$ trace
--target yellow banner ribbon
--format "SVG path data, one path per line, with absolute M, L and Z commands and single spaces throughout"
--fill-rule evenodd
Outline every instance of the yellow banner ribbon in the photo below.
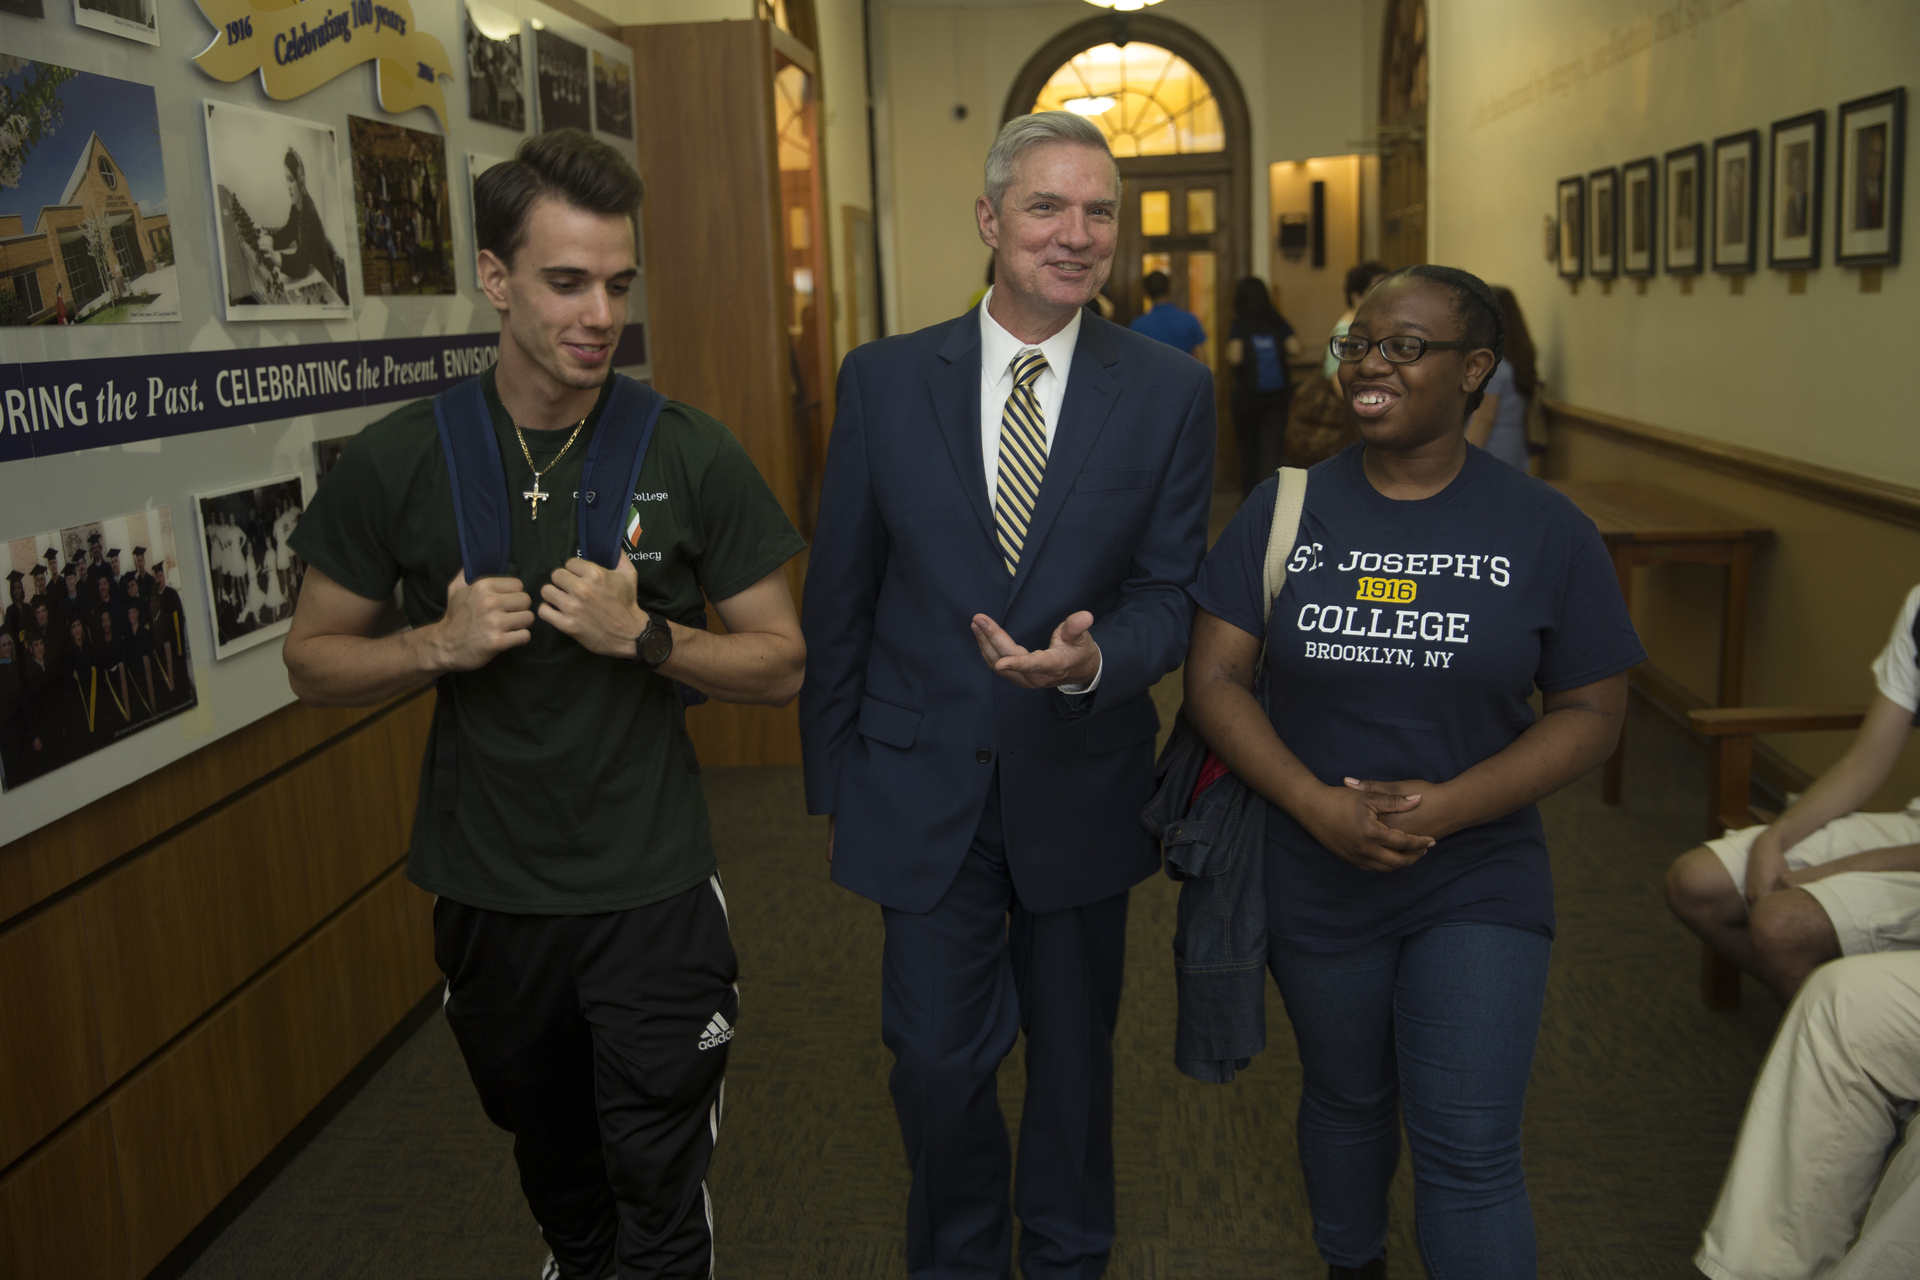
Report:
M 281 101 L 302 96 L 366 61 L 376 60 L 379 103 L 384 110 L 396 114 L 423 106 L 435 111 L 444 130 L 449 122 L 440 77 L 452 78 L 451 63 L 438 38 L 416 29 L 409 0 L 195 0 L 216 32 L 211 45 L 193 60 L 211 77 L 230 84 L 258 71 L 267 96 Z

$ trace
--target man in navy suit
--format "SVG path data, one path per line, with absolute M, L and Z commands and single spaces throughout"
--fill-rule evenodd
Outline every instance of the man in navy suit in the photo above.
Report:
M 915 1280 L 1000 1280 L 1011 1275 L 1010 1142 L 997 1100 L 996 1069 L 1026 1030 L 1028 1082 L 1012 1201 L 1022 1225 L 1018 1254 L 1027 1280 L 1089 1280 L 1104 1273 L 1114 1234 L 1111 1043 L 1120 1000 L 1128 890 L 1158 867 L 1157 847 L 1136 816 L 1153 791 L 1154 682 L 1184 660 L 1192 612 L 1184 591 L 1203 557 L 1212 487 L 1215 390 L 1202 364 L 1084 310 L 1109 274 L 1120 210 L 1120 175 L 1098 127 L 1071 113 L 1049 111 L 1010 121 L 992 148 L 975 217 L 994 258 L 996 283 L 976 309 L 955 320 L 858 348 L 844 361 L 802 619 L 809 655 L 800 708 L 809 812 L 829 815 L 833 879 L 881 905 L 885 927 L 881 1031 L 897 1059 L 890 1082 L 912 1172 L 906 1257 Z

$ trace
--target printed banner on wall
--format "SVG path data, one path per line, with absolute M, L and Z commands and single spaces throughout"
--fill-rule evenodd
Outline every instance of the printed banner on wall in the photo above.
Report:
M 407 0 L 195 0 L 216 31 L 213 42 L 193 60 L 214 79 L 231 83 L 258 71 L 267 96 L 283 101 L 304 95 L 368 60 L 377 60 L 379 105 L 396 115 L 424 105 L 435 112 L 444 130 L 449 122 L 440 77 L 452 78 L 451 63 L 439 39 L 415 27 L 413 12 Z
M 498 334 L 488 333 L 0 365 L 0 463 L 339 410 L 429 397 L 485 370 L 497 360 Z M 629 323 L 613 353 L 614 369 L 646 363 L 645 326 Z

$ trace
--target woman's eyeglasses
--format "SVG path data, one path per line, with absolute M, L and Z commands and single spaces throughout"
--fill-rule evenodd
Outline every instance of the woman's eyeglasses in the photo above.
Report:
M 1378 346 L 1383 358 L 1392 363 L 1405 364 L 1417 361 L 1429 350 L 1448 350 L 1473 349 L 1477 344 L 1465 341 L 1431 341 L 1411 335 L 1392 335 L 1376 341 L 1349 334 L 1332 337 L 1329 342 L 1330 353 L 1338 360 L 1344 363 L 1360 362 L 1374 346 Z

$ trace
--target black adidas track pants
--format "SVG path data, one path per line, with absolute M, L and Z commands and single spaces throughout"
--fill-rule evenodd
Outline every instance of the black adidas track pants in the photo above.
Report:
M 630 910 L 581 917 L 504 914 L 439 899 L 434 914 L 436 959 L 447 980 L 446 1013 L 489 1119 L 513 1134 L 521 1185 L 564 1280 L 705 1280 L 713 1270 L 711 1203 L 704 1180 L 720 1123 L 728 1045 L 737 1014 L 736 963 L 718 877 L 670 899 Z

